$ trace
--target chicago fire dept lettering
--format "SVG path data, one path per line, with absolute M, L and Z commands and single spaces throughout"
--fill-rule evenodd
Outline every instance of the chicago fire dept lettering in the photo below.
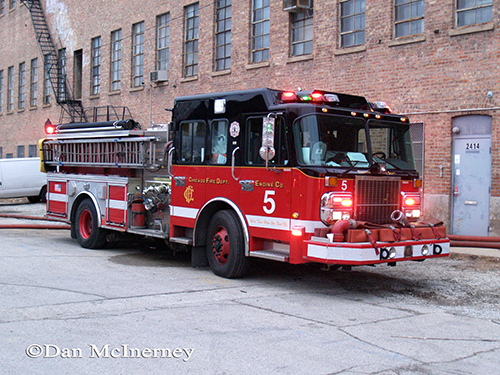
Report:
M 194 189 L 192 186 L 188 186 L 185 191 L 184 194 L 184 198 L 185 198 L 187 203 L 189 204 L 190 202 L 194 201 Z

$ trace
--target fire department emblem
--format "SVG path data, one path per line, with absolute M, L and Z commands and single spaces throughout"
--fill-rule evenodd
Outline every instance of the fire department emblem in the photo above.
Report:
M 235 121 L 230 124 L 230 135 L 234 138 L 238 136 L 240 132 L 240 124 L 237 122 Z
M 188 204 L 193 201 L 194 201 L 194 189 L 192 186 L 188 186 L 185 191 L 184 193 L 184 197 L 186 201 Z

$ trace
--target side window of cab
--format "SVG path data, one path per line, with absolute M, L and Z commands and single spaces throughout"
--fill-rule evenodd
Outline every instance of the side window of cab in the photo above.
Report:
M 181 163 L 192 164 L 203 164 L 205 161 L 206 125 L 204 121 L 185 121 L 180 124 L 180 151 L 179 155 Z

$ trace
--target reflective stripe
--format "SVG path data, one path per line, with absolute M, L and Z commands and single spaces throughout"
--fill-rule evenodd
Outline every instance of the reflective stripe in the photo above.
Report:
M 126 210 L 127 208 L 127 203 L 126 201 L 112 200 L 107 200 L 107 207 L 109 208 L 121 210 Z
M 67 202 L 68 202 L 68 196 L 65 194 L 52 193 L 48 193 L 48 197 L 49 201 Z
M 184 217 L 182 218 L 196 219 L 197 215 L 198 215 L 199 209 L 175 206 L 171 206 L 170 208 L 171 216 Z
M 291 227 L 290 226 L 290 219 L 281 218 L 277 218 L 266 216 L 245 215 L 250 227 L 264 228 L 268 229 L 283 230 L 289 231 Z

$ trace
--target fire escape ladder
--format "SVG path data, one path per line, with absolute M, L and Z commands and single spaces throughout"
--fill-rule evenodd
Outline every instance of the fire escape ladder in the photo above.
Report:
M 62 74 L 57 51 L 51 36 L 40 0 L 20 0 L 27 7 L 30 12 L 33 25 L 38 43 L 43 57 L 44 69 L 46 69 L 57 104 L 61 105 L 62 109 L 70 116 L 72 122 L 81 122 L 86 121 L 81 101 L 73 99 L 73 95 L 69 89 L 65 74 Z

